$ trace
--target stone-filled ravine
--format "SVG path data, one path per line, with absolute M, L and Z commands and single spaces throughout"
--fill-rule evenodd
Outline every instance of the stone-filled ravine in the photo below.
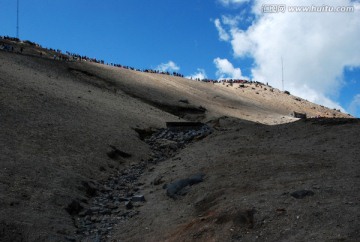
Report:
M 199 123 L 195 126 L 183 126 L 179 125 L 170 125 L 166 128 L 155 131 L 150 136 L 144 137 L 144 141 L 149 145 L 152 151 L 149 159 L 130 166 L 109 177 L 106 181 L 98 182 L 85 182 L 82 184 L 86 189 L 87 194 L 92 197 L 86 201 L 73 201 L 67 208 L 68 212 L 72 215 L 77 231 L 75 235 L 66 237 L 68 241 L 103 241 L 112 238 L 112 231 L 115 225 L 123 221 L 131 218 L 139 214 L 138 208 L 146 202 L 146 198 L 142 195 L 140 187 L 145 184 L 138 183 L 140 176 L 147 170 L 150 165 L 156 164 L 174 156 L 187 145 L 203 138 L 212 133 L 212 128 L 205 124 Z

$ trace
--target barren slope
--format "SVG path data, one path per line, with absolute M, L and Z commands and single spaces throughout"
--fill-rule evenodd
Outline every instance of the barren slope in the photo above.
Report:
M 140 191 L 148 199 L 139 210 L 139 217 L 120 223 L 112 237 L 124 241 L 169 241 L 357 241 L 360 235 L 359 225 L 360 179 L 358 140 L 360 133 L 360 122 L 356 120 L 344 122 L 337 120 L 309 120 L 275 126 L 269 126 L 241 121 L 230 118 L 222 118 L 214 133 L 186 148 L 174 157 L 159 164 L 144 174 L 141 183 Z M 169 198 L 161 185 L 188 177 L 199 172 L 206 174 L 203 182 L 185 189 L 185 195 L 180 195 L 175 199 Z M 298 199 L 290 194 L 304 190 L 314 193 Z M 160 176 L 163 183 L 159 185 L 155 183 Z
M 56 233 L 64 231 L 73 231 L 73 224 L 70 217 L 64 208 L 75 198 L 81 199 L 85 194 L 82 182 L 92 180 L 102 180 L 115 170 L 122 167 L 123 159 L 114 161 L 108 158 L 107 153 L 112 145 L 133 155 L 125 163 L 136 162 L 147 157 L 149 150 L 138 137 L 133 128 L 163 127 L 168 120 L 178 120 L 178 118 L 148 105 L 121 92 L 114 93 L 104 89 L 85 84 L 68 70 L 68 64 L 45 59 L 29 57 L 8 53 L 0 52 L 0 114 L 1 118 L 0 153 L 1 166 L 0 170 L 1 204 L 0 217 L 7 220 L 1 222 L 19 225 L 21 233 L 40 234 Z
M 133 96 L 149 102 L 158 107 L 171 112 L 177 113 L 174 106 L 181 107 L 197 108 L 202 107 L 206 109 L 206 116 L 199 115 L 195 116 L 187 116 L 181 112 L 182 117 L 190 119 L 210 120 L 210 119 L 222 116 L 229 116 L 267 124 L 278 124 L 296 120 L 291 116 L 294 111 L 307 114 L 308 116 L 337 117 L 349 117 L 349 115 L 317 105 L 297 97 L 285 94 L 278 90 L 265 85 L 247 84 L 242 89 L 239 84 L 229 85 L 206 83 L 167 75 L 139 72 L 121 68 L 95 64 L 78 64 L 76 69 L 84 73 L 92 73 L 97 76 L 114 82 L 113 89 L 117 88 Z M 189 106 L 179 101 L 181 100 L 188 100 Z M 196 112 L 196 108 L 192 111 Z
M 213 134 L 200 141 L 194 140 L 182 145 L 174 159 L 163 157 L 159 163 L 144 165 L 140 181 L 128 191 L 144 194 L 147 201 L 129 210 L 140 215 L 111 224 L 111 239 L 133 240 L 146 239 L 152 241 L 161 239 L 178 240 L 207 240 L 238 239 L 255 240 L 257 236 L 266 236 L 267 240 L 307 240 L 313 237 L 319 240 L 352 239 L 359 235 L 359 175 L 358 148 L 359 122 L 345 119 L 332 125 L 307 122 L 285 123 L 296 120 L 289 115 L 292 111 L 305 112 L 310 116 L 347 117 L 346 114 L 327 109 L 276 90 L 270 91 L 270 87 L 248 84 L 246 88 L 199 82 L 165 75 L 145 73 L 87 62 L 66 62 L 51 59 L 53 52 L 26 45 L 23 54 L 0 51 L 0 241 L 54 241 L 95 239 L 86 236 L 79 229 L 76 218 L 81 209 L 73 205 L 90 206 L 96 193 L 107 194 L 102 185 L 110 177 L 126 173 L 142 161 L 149 162 L 155 154 L 140 136 L 156 129 L 165 127 L 166 122 L 193 120 L 206 122 L 213 127 Z M 165 184 L 200 171 L 206 174 L 204 182 L 190 188 L 187 195 L 176 200 L 167 197 L 164 189 L 151 183 L 158 176 L 162 176 Z M 292 200 L 288 193 L 295 189 L 314 189 L 315 195 L 304 200 Z M 164 147 L 174 145 L 165 139 Z M 284 124 L 270 126 L 264 124 Z

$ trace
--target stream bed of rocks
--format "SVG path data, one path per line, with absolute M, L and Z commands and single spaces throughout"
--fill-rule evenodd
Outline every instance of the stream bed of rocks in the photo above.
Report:
M 111 238 L 112 230 L 115 225 L 133 217 L 139 214 L 138 208 L 146 202 L 146 198 L 141 193 L 140 186 L 145 185 L 138 182 L 139 178 L 149 166 L 165 160 L 174 156 L 189 143 L 202 139 L 212 133 L 212 129 L 205 124 L 195 128 L 182 128 L 176 129 L 172 128 L 160 129 L 144 140 L 150 147 L 152 151 L 149 159 L 130 166 L 109 177 L 108 180 L 97 183 L 89 183 L 83 184 L 87 189 L 87 193 L 93 197 L 87 201 L 74 202 L 68 206 L 68 212 L 72 214 L 74 223 L 77 229 L 76 235 L 67 237 L 67 241 L 103 241 Z

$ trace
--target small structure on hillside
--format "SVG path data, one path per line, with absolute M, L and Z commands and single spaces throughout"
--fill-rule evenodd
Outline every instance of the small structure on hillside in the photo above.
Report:
M 293 115 L 295 118 L 306 119 L 307 117 L 306 113 L 302 113 L 296 112 L 294 110 Z

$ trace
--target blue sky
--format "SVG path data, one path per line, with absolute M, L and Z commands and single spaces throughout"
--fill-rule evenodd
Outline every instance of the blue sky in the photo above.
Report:
M 249 78 L 265 82 L 281 89 L 281 56 L 284 61 L 285 89 L 296 95 L 331 108 L 339 108 L 360 118 L 360 48 L 358 42 L 360 38 L 360 1 L 342 0 L 281 0 L 277 1 L 267 0 L 108 0 L 101 1 L 88 0 L 20 0 L 20 39 L 35 41 L 43 46 L 77 53 L 115 63 L 141 68 L 161 69 L 179 72 L 187 76 L 214 78 Z M 306 13 L 302 12 L 266 13 L 261 12 L 263 5 L 271 3 L 283 4 L 287 7 L 292 6 L 328 5 L 333 6 L 353 6 L 355 11 L 344 13 Z M 16 36 L 16 0 L 0 0 L 0 35 Z

